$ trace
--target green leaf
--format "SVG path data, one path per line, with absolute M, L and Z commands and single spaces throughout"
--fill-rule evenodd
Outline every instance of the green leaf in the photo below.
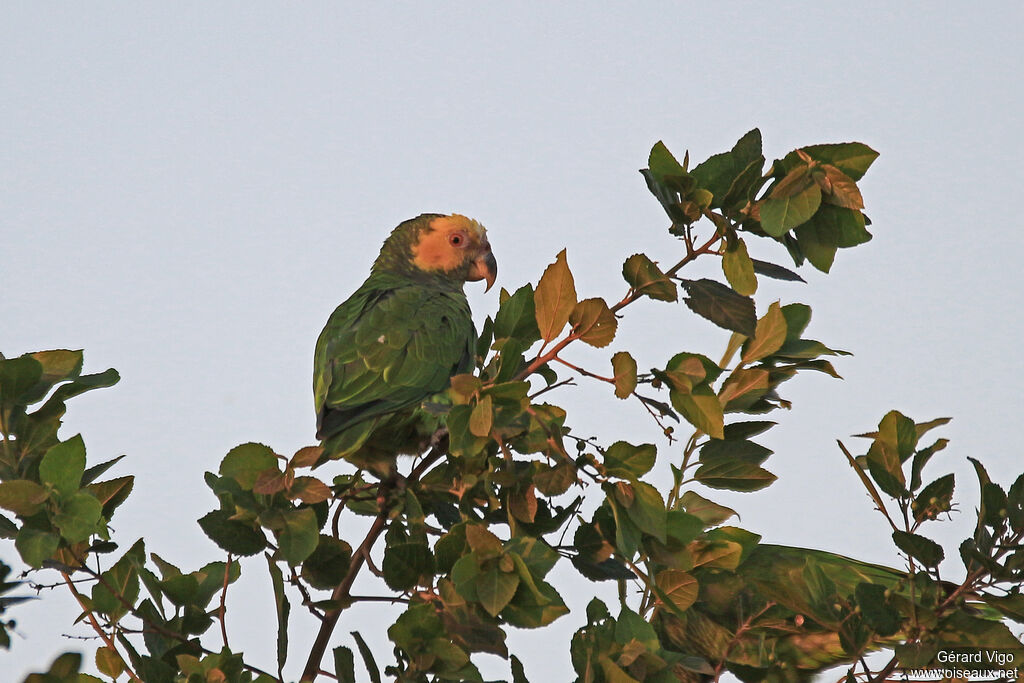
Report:
M 612 492 L 606 489 L 607 496 L 606 500 L 613 514 L 615 529 L 615 547 L 620 555 L 628 559 L 635 555 L 641 539 L 641 533 L 639 529 L 629 516 L 627 508 L 618 502 Z
M 602 348 L 611 343 L 615 336 L 617 325 L 617 320 L 605 301 L 600 298 L 589 298 L 577 303 L 570 315 L 569 320 L 574 331 L 582 341 L 597 348 Z
M 714 439 L 707 442 L 700 448 L 700 462 L 706 463 L 724 460 L 730 460 L 759 465 L 763 463 L 773 451 L 755 442 L 745 439 L 736 438 L 727 440 Z
M 86 463 L 86 452 L 83 439 L 79 434 L 50 448 L 41 460 L 39 467 L 40 480 L 43 484 L 51 486 L 63 496 L 69 496 L 79 490 Z
M 496 564 L 488 569 L 481 572 L 476 579 L 476 590 L 479 601 L 483 607 L 492 617 L 497 615 L 512 599 L 521 581 L 519 574 L 501 571 L 503 570 Z
M 667 148 L 662 141 L 658 141 L 653 147 L 649 155 L 648 165 L 649 169 L 659 181 L 663 179 L 667 176 L 680 175 L 685 175 L 686 171 Z
M 481 572 L 480 559 L 472 552 L 459 558 L 453 565 L 451 571 L 451 577 L 453 585 L 458 595 L 469 602 L 479 602 L 476 581 Z
M 133 488 L 134 476 L 125 476 L 114 479 L 90 484 L 85 489 L 98 499 L 102 506 L 102 515 L 108 520 L 112 517 L 114 512 L 129 496 Z
M 707 526 L 704 520 L 693 514 L 676 509 L 667 511 L 667 535 L 669 543 L 673 542 L 684 545 L 695 539 Z
M 714 438 L 723 438 L 724 417 L 722 406 L 718 397 L 708 385 L 702 383 L 688 393 L 678 391 L 674 389 L 670 391 L 670 399 L 674 408 L 682 414 L 693 426 Z
M 518 589 L 514 597 L 503 610 L 501 615 L 509 624 L 521 628 L 539 628 L 547 625 L 569 612 L 563 600 L 554 587 L 541 579 L 535 582 L 539 598 L 532 590 Z
M 634 497 L 633 504 L 627 508 L 629 516 L 639 529 L 655 538 L 662 543 L 666 543 L 666 527 L 667 521 L 665 505 L 663 500 L 657 489 L 651 485 L 641 481 L 633 481 L 632 488 Z
M 127 613 L 129 605 L 134 605 L 139 595 L 139 568 L 145 563 L 145 548 L 144 541 L 140 539 L 109 569 L 101 575 L 102 581 L 94 584 L 91 595 L 94 609 L 109 616 L 115 622 Z
M 125 665 L 119 654 L 114 650 L 109 647 L 103 647 L 96 650 L 95 660 L 97 668 L 100 672 L 114 679 L 118 678 L 124 670 Z M 82 683 L 81 678 L 79 676 L 76 683 Z
M 7 405 L 14 405 L 23 401 L 23 396 L 39 382 L 43 372 L 43 368 L 39 361 L 27 355 L 12 359 L 0 358 L 0 404 Z
M 492 396 L 486 396 L 479 400 L 474 406 L 470 415 L 468 425 L 470 433 L 478 437 L 485 438 L 490 436 L 494 418 L 494 410 Z
M 941 546 L 930 539 L 917 534 L 913 534 L 897 530 L 892 533 L 893 540 L 899 549 L 928 567 L 937 567 L 944 558 L 944 552 Z
M 234 447 L 222 460 L 219 471 L 221 475 L 236 480 L 243 490 L 251 490 L 260 474 L 265 470 L 278 467 L 278 459 L 270 448 L 262 444 L 250 442 Z
M 62 537 L 72 544 L 86 540 L 91 535 L 97 532 L 102 512 L 102 506 L 96 498 L 87 492 L 79 491 L 61 501 L 59 510 L 52 518 L 53 523 L 60 529 Z
M 902 469 L 890 469 L 884 460 L 877 457 L 872 458 L 872 453 L 882 450 L 873 444 L 866 458 L 867 468 L 871 477 L 882 491 L 892 498 L 902 498 L 908 494 L 902 478 Z
M 866 456 L 869 473 L 883 491 L 895 498 L 906 495 L 906 481 L 902 466 L 903 461 L 911 454 L 916 443 L 916 434 L 913 421 L 895 411 L 889 411 L 879 424 L 879 431 L 872 434 L 874 440 Z
M 484 526 L 479 524 L 466 524 L 465 533 L 467 542 L 471 549 L 483 560 L 500 556 L 503 551 L 501 540 L 491 532 Z
M 1021 533 L 1024 529 L 1024 474 L 1021 474 L 1010 488 L 1008 494 L 1008 519 L 1011 527 L 1015 533 Z
M 224 589 L 225 582 L 229 585 L 237 581 L 241 573 L 241 568 L 238 561 L 233 561 L 229 564 L 225 562 L 217 561 L 206 564 L 197 572 L 192 573 L 199 581 L 199 585 L 195 599 L 195 604 L 202 608 L 206 608 L 215 595 Z M 145 574 L 141 575 L 145 580 Z
M 278 547 L 283 558 L 291 565 L 298 565 L 311 555 L 317 545 L 319 537 L 319 524 L 315 511 L 311 508 L 301 508 L 283 511 L 282 515 L 284 526 L 278 538 Z
M 676 286 L 660 269 L 653 261 L 643 254 L 633 254 L 623 264 L 623 277 L 631 288 L 645 296 L 656 300 L 672 302 L 677 300 L 678 294 Z
M 742 295 L 747 296 L 753 295 L 757 289 L 757 281 L 753 262 L 749 256 L 746 245 L 743 239 L 738 239 L 724 254 L 722 258 L 722 269 L 733 290 Z
M 696 601 L 698 594 L 698 582 L 690 573 L 676 569 L 667 569 L 658 573 L 655 578 L 656 584 L 677 609 L 685 611 Z
M 538 469 L 533 478 L 536 489 L 546 496 L 556 496 L 566 492 L 576 480 L 575 468 L 570 463 L 562 463 L 554 467 L 548 465 L 544 463 L 538 463 Z
M 17 536 L 18 526 L 5 515 L 0 515 L 0 538 L 14 539 Z
M 318 543 L 315 549 L 302 564 L 301 576 L 313 587 L 320 589 L 330 589 L 339 585 L 349 570 L 352 554 L 352 548 L 347 542 L 324 534 L 320 534 Z
M 949 512 L 952 508 L 952 498 L 955 484 L 954 475 L 950 473 L 930 483 L 916 495 L 911 508 L 914 513 L 915 521 L 919 523 L 927 519 L 936 519 L 942 512 Z
M 880 422 L 876 440 L 884 446 L 887 456 L 891 457 L 895 456 L 900 464 L 906 461 L 914 452 L 918 437 L 915 423 L 911 419 L 894 410 L 887 413 Z
M 49 497 L 50 493 L 46 488 L 33 481 L 21 479 L 0 482 L 0 507 L 9 510 L 22 517 L 28 517 L 37 513 Z
M 983 485 L 982 490 L 982 507 L 984 514 L 980 516 L 985 525 L 995 529 L 1001 528 L 1006 517 L 1007 509 L 1007 496 L 1003 489 L 997 484 L 989 482 Z
M 697 517 L 703 521 L 706 527 L 716 526 L 738 514 L 730 508 L 715 503 L 692 491 L 687 491 L 680 497 L 679 506 L 688 513 Z
M 381 683 L 381 679 L 379 669 L 376 663 L 371 650 L 361 635 L 358 631 L 351 632 L 351 636 L 355 639 L 366 669 L 372 683 Z
M 510 659 L 510 663 L 512 678 L 512 683 L 529 683 L 529 679 L 526 677 L 522 662 L 513 654 Z
M 744 346 L 742 358 L 744 363 L 752 363 L 767 357 L 781 348 L 787 336 L 787 326 L 785 318 L 778 302 L 773 302 L 767 312 L 757 323 L 754 336 Z
M 814 267 L 823 272 L 828 273 L 833 263 L 838 246 L 838 234 L 831 225 L 826 223 L 818 224 L 807 223 L 797 228 L 795 235 L 801 250 Z
M 726 457 L 708 458 L 695 472 L 694 478 L 702 484 L 711 488 L 747 492 L 763 489 L 771 484 L 777 479 L 775 475 L 755 464 L 738 460 L 732 460 Z
M 15 546 L 24 562 L 34 568 L 40 568 L 46 560 L 50 559 L 57 550 L 60 543 L 60 537 L 55 533 L 44 531 L 27 526 L 23 526 L 18 532 L 15 541 Z
M 54 660 L 46 674 L 30 674 L 23 683 L 80 683 L 85 675 L 79 673 L 82 661 L 82 654 L 66 652 L 60 655 Z
M 878 156 L 878 152 L 863 143 L 855 142 L 812 145 L 802 149 L 814 160 L 833 165 L 855 181 L 860 180 L 873 162 Z M 785 158 L 787 162 L 799 163 L 797 155 L 793 152 Z
M 381 568 L 385 581 L 390 588 L 399 591 L 409 590 L 419 583 L 421 576 L 434 574 L 434 563 L 433 556 L 428 547 L 422 544 L 413 542 L 394 544 L 386 548 Z
M 621 351 L 614 354 L 611 359 L 613 369 L 615 384 L 615 397 L 622 399 L 628 398 L 636 388 L 637 384 L 637 363 L 629 353 L 624 351 Z
M 350 648 L 343 646 L 339 646 L 333 649 L 333 656 L 335 667 L 335 676 L 340 683 L 356 683 L 356 679 L 354 665 L 354 654 Z
M 766 394 L 771 387 L 771 376 L 768 370 L 761 368 L 738 368 L 732 372 L 723 384 L 719 394 L 720 403 L 724 404 L 726 412 L 744 411 L 749 409 Z
M 703 541 L 697 540 L 689 548 L 693 558 L 693 567 L 717 568 L 730 570 L 735 570 L 739 565 L 744 552 L 743 544 L 733 541 Z
M 660 648 L 660 643 L 653 626 L 635 612 L 623 605 L 615 622 L 615 641 L 621 644 L 626 644 L 635 639 L 641 643 L 651 652 L 657 652 Z
M 628 674 L 605 654 L 600 654 L 597 659 L 605 680 L 608 683 L 641 683 L 636 679 Z
M 263 550 L 266 546 L 266 538 L 260 529 L 254 528 L 251 524 L 247 524 L 231 519 L 227 512 L 217 509 L 198 520 L 199 525 L 207 536 L 222 549 L 234 555 L 243 556 L 251 556 Z
M 732 423 L 725 426 L 724 431 L 724 438 L 727 440 L 736 440 L 747 439 L 765 432 L 778 423 L 771 421 L 742 421 Z
M 606 605 L 599 598 L 595 597 L 588 604 L 586 609 L 587 623 L 592 624 L 610 618 L 610 613 Z
M 505 643 L 506 635 L 497 624 L 496 620 L 484 615 L 475 605 L 455 604 L 452 600 L 459 602 L 457 597 L 448 600 L 449 588 L 446 582 L 441 584 L 442 601 L 447 605 L 440 613 L 446 636 L 457 646 L 465 652 L 487 652 L 504 658 L 508 658 L 508 649 Z
M 493 332 L 495 339 L 518 338 L 531 343 L 540 338 L 534 303 L 534 291 L 529 283 L 520 288 L 507 299 L 502 302 L 494 319 Z
M 864 217 L 860 212 L 825 204 L 810 220 L 795 230 L 795 235 L 801 249 L 811 263 L 821 272 L 828 272 L 834 259 L 837 248 L 851 247 L 871 240 L 871 234 L 866 231 Z
M 708 190 L 714 195 L 713 207 L 725 206 L 725 201 L 728 196 L 736 201 L 745 195 L 745 188 L 735 186 L 740 177 L 747 177 L 750 183 L 759 178 L 764 159 L 761 151 L 762 143 L 760 130 L 754 129 L 744 135 L 729 152 L 714 155 L 694 168 L 691 172 L 699 186 Z
M 630 479 L 636 479 L 647 473 L 654 466 L 657 450 L 653 444 L 643 444 L 635 446 L 623 441 L 616 441 L 605 451 L 605 470 L 607 475 Z
M 570 315 L 577 302 L 576 293 L 573 277 L 566 260 L 566 253 L 564 249 L 557 256 L 555 262 L 547 267 L 540 280 L 534 295 L 535 313 L 536 322 L 542 339 L 549 342 L 556 338 L 569 320 Z
M 283 668 L 287 659 L 288 649 L 288 624 L 290 612 L 290 604 L 284 590 L 284 584 L 282 571 L 268 553 L 266 558 L 272 583 L 277 621 L 277 663 L 279 673 Z
M 742 296 L 729 287 L 711 279 L 683 280 L 682 284 L 687 294 L 685 302 L 692 311 L 721 327 L 750 337 L 754 336 L 756 324 L 756 315 L 753 301 L 748 297 Z
M 778 183 L 769 197 L 760 207 L 761 226 L 764 232 L 774 237 L 780 237 L 788 231 L 808 221 L 817 212 L 822 200 L 821 188 L 812 180 L 805 166 L 793 170 L 784 179 Z
M 558 553 L 550 547 L 547 542 L 542 539 L 529 536 L 515 536 L 505 546 L 506 552 L 517 554 L 529 569 L 531 573 L 538 578 L 544 578 L 556 563 L 559 557 Z
M 768 262 L 755 259 L 751 259 L 753 269 L 756 274 L 783 281 L 794 281 L 805 282 L 805 280 L 798 274 L 788 269 L 773 263 Z

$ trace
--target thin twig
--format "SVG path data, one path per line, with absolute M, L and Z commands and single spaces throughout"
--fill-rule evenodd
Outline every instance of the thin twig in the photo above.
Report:
M 363 541 L 353 555 L 348 571 L 341 582 L 332 593 L 331 600 L 342 604 L 349 599 L 351 588 L 362 567 L 369 559 L 373 545 L 388 525 L 389 510 L 382 505 Z M 321 672 L 320 664 L 326 651 L 331 636 L 341 615 L 342 609 L 333 609 L 326 612 L 308 657 L 300 682 L 307 683 L 314 681 Z M 407 484 L 416 482 L 423 473 L 443 456 L 443 452 L 433 446 L 428 452 L 413 468 L 406 480 Z M 384 495 L 387 482 L 382 482 L 378 488 L 379 498 Z M 434 436 L 432 443 L 438 442 L 445 433 L 440 430 Z
M 842 442 L 837 440 L 837 442 L 841 450 L 846 457 L 850 465 L 855 471 L 871 497 L 875 503 L 877 508 L 885 517 L 894 531 L 900 530 L 891 517 L 877 489 L 861 468 Z
M 360 596 L 350 595 L 348 598 L 354 602 L 378 602 L 401 603 L 410 603 L 410 599 L 397 596 Z
M 69 576 L 66 572 L 61 572 L 66 584 L 83 611 L 87 620 L 93 629 L 104 642 L 107 648 L 119 656 L 115 643 L 108 633 L 104 630 L 97 620 L 93 611 L 86 603 L 84 596 L 79 592 Z M 132 670 L 122 656 L 121 658 L 125 671 L 132 680 L 141 681 L 137 674 Z
M 225 649 L 229 649 L 228 638 L 225 619 L 226 611 L 226 598 L 229 582 L 230 572 L 232 561 L 232 554 L 228 553 L 227 561 L 225 568 L 224 579 L 221 592 L 219 608 L 217 614 L 220 624 L 222 637 Z
M 553 360 L 585 376 L 600 380 L 611 384 L 615 384 L 615 379 L 596 374 L 556 356 Z
M 577 386 L 573 378 L 568 378 L 570 379 L 563 380 L 547 386 L 528 396 L 531 401 L 537 397 L 545 393 L 564 386 Z
M 730 640 L 722 657 L 719 661 L 715 668 L 714 681 L 718 681 L 727 660 L 733 649 L 738 644 L 742 635 L 752 627 L 753 621 L 761 616 L 776 604 L 774 601 L 768 601 L 764 607 L 760 611 L 755 614 L 750 616 L 742 622 Z
M 526 367 L 512 379 L 516 381 L 522 380 L 534 373 L 537 369 L 557 358 L 559 352 L 582 335 L 575 330 L 571 330 L 564 338 L 545 352 L 548 347 L 546 341 L 534 359 Z M 712 247 L 723 238 L 717 232 L 701 247 L 694 249 L 690 243 L 687 244 L 687 254 L 677 263 L 664 273 L 666 277 L 672 277 L 677 271 L 703 254 L 712 253 Z M 614 314 L 643 295 L 643 287 L 636 289 L 632 287 L 619 302 L 610 307 L 610 312 Z

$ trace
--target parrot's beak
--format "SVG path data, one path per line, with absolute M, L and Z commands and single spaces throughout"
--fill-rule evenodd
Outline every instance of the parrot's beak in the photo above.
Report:
M 488 291 L 493 285 L 496 279 L 497 271 L 497 263 L 489 245 L 485 244 L 482 251 L 471 264 L 468 276 L 468 281 L 474 281 L 485 280 L 487 285 L 485 291 Z

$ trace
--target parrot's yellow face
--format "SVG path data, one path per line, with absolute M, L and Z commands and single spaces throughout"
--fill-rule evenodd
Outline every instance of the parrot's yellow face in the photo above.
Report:
M 486 280 L 488 290 L 496 280 L 497 266 L 486 236 L 486 229 L 477 221 L 458 214 L 433 218 L 427 228 L 420 231 L 417 241 L 412 246 L 412 264 L 423 271 L 441 271 L 452 274 L 465 272 L 465 280 L 470 281 Z

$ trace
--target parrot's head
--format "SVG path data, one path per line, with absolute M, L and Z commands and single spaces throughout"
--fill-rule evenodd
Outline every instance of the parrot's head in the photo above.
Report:
M 461 215 L 424 214 L 416 218 L 404 222 L 397 227 L 385 243 L 375 266 L 389 270 L 424 274 L 434 278 L 440 278 L 460 285 L 467 281 L 486 281 L 488 291 L 496 280 L 497 266 L 485 229 L 479 222 Z

